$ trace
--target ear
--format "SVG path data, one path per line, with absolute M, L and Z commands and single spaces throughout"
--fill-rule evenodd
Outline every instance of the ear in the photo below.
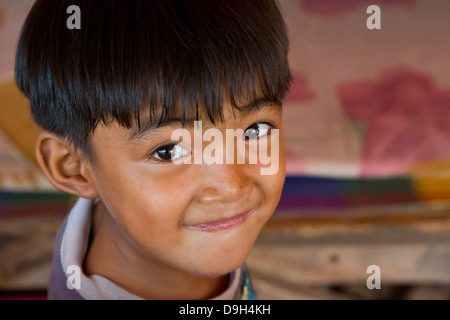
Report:
M 86 199 L 99 197 L 91 176 L 92 167 L 88 165 L 86 160 L 82 158 L 79 152 L 76 152 L 74 148 L 61 138 L 45 130 L 38 134 L 36 145 L 36 155 L 38 163 L 52 184 L 59 189 Z

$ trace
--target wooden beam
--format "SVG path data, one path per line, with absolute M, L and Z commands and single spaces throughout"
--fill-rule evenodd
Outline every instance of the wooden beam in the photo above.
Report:
M 428 219 L 400 219 L 397 224 L 395 218 L 379 224 L 371 219 L 367 220 L 355 217 L 349 225 L 344 223 L 345 219 L 337 218 L 325 219 L 320 222 L 309 219 L 297 219 L 274 221 L 268 224 L 258 239 L 247 262 L 251 271 L 266 279 L 271 279 L 272 283 L 288 284 L 299 289 L 310 286 L 337 285 L 356 285 L 365 286 L 368 277 L 367 268 L 371 265 L 378 265 L 381 270 L 381 285 L 444 284 L 450 285 L 450 227 L 449 218 L 436 217 Z

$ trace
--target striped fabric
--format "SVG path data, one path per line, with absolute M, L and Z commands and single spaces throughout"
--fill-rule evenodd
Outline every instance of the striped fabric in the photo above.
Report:
M 24 192 L 0 191 L 0 220 L 37 216 L 54 215 L 66 215 L 76 199 L 74 196 L 65 193 L 57 192 Z
M 287 176 L 280 201 L 275 213 L 275 217 L 286 215 L 297 215 L 301 216 L 316 215 L 353 214 L 356 210 L 366 211 L 371 208 L 375 210 L 382 208 L 384 213 L 389 207 L 401 209 L 409 208 L 430 209 L 437 206 L 444 207 L 450 206 L 450 179 L 426 178 L 415 178 L 411 176 L 405 176 L 371 179 L 340 179 L 316 177 Z M 0 191 L 0 219 L 14 218 L 41 215 L 67 214 L 77 197 L 61 192 L 24 192 Z
M 421 178 L 406 175 L 397 177 L 361 179 L 340 179 L 316 177 L 287 177 L 281 198 L 274 216 L 295 215 L 301 216 L 318 215 L 332 215 L 337 214 L 342 215 L 372 212 L 377 213 L 416 211 L 428 212 L 436 209 L 440 210 L 450 208 L 450 179 L 425 177 Z

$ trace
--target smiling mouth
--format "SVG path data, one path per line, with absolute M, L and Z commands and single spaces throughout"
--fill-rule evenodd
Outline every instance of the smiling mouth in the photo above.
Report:
M 245 221 L 252 211 L 250 210 L 227 219 L 223 219 L 209 222 L 201 223 L 192 225 L 189 227 L 203 231 L 211 232 L 215 232 L 230 229 L 232 228 L 240 225 Z

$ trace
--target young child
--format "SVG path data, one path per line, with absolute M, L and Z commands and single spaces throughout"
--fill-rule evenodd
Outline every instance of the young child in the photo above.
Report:
M 16 57 L 16 82 L 29 99 L 33 118 L 43 130 L 37 138 L 36 151 L 38 162 L 49 179 L 60 190 L 77 195 L 79 199 L 64 221 L 57 235 L 49 291 L 49 299 L 255 299 L 245 262 L 257 237 L 277 206 L 285 179 L 284 145 L 281 118 L 281 102 L 289 87 L 288 42 L 285 25 L 276 0 L 89 0 L 69 1 L 37 0 L 29 13 L 21 34 Z M 199 145 L 173 138 L 174 130 L 181 129 L 195 137 L 201 129 L 214 128 L 215 160 L 225 158 L 234 139 L 217 139 L 231 129 L 240 133 L 248 150 L 250 142 L 272 147 L 272 152 L 278 156 L 278 167 L 270 174 L 261 174 L 264 163 L 188 161 L 206 149 L 208 144 Z M 79 8 L 79 28 L 69 28 L 68 19 L 77 19 L 68 8 L 74 4 Z M 221 145 L 226 152 L 219 153 Z

